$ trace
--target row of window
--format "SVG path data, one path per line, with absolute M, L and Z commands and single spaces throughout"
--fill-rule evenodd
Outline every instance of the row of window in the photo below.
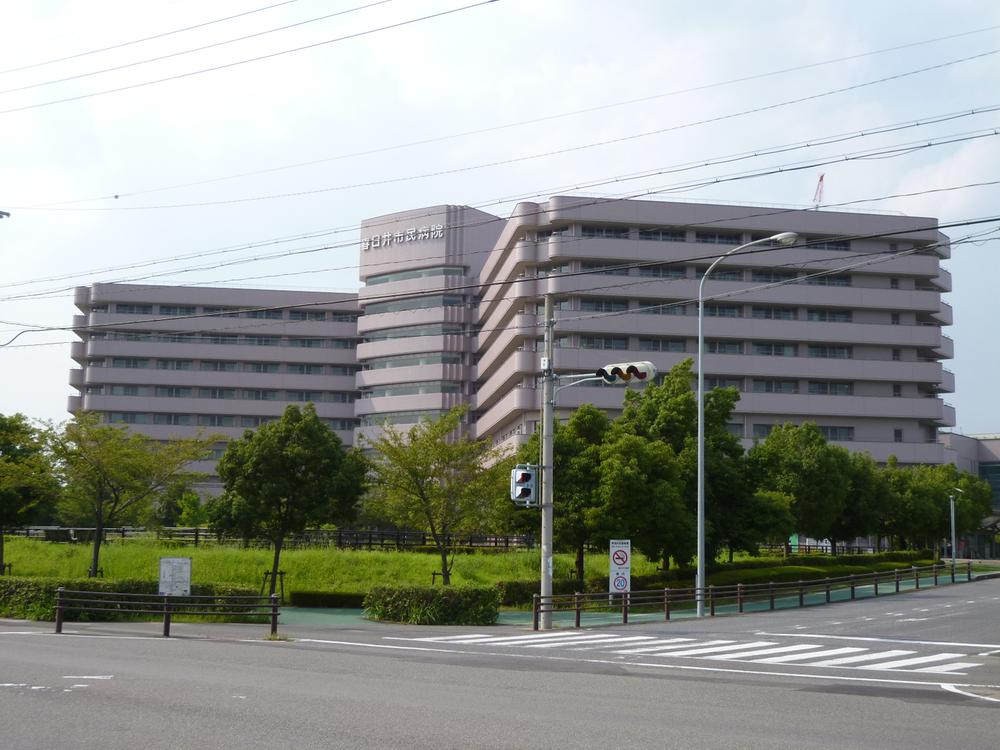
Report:
M 356 393 L 351 391 L 287 390 L 265 389 L 246 389 L 211 387 L 163 386 L 110 384 L 106 385 L 88 385 L 85 392 L 90 395 L 104 395 L 134 397 L 177 398 L 200 398 L 234 400 L 351 403 L 356 399 Z
M 381 369 L 427 365 L 452 364 L 462 364 L 464 355 L 456 352 L 436 352 L 394 357 L 382 357 L 369 359 L 365 363 L 366 369 Z
M 468 335 L 468 328 L 460 324 L 445 323 L 413 326 L 406 326 L 382 329 L 365 334 L 363 341 L 366 343 L 403 338 L 430 336 L 457 335 Z
M 460 295 L 428 295 L 430 296 L 410 297 L 368 304 L 364 307 L 365 315 L 408 311 L 413 310 L 446 307 L 460 307 L 466 304 L 466 299 Z
M 694 230 L 693 241 L 698 243 L 737 246 L 744 243 L 744 233 L 737 231 Z M 583 238 L 630 239 L 632 231 L 627 227 L 583 224 L 580 228 L 580 234 Z M 639 240 L 685 242 L 689 239 L 688 230 L 681 228 L 665 228 L 661 229 L 637 229 L 637 236 Z M 802 238 L 798 244 L 813 249 L 839 251 L 849 251 L 852 243 L 847 239 L 818 238 L 810 239 Z M 544 239 L 555 234 L 563 234 L 567 229 L 556 231 L 537 232 L 536 239 Z M 759 237 L 753 236 L 753 241 L 767 239 L 767 235 Z
M 375 398 L 397 396 L 450 393 L 455 394 L 462 392 L 462 383 L 457 381 L 425 381 L 373 387 L 362 392 L 362 398 Z
M 90 341 L 118 341 L 160 343 L 206 344 L 217 345 L 282 346 L 297 348 L 353 349 L 357 347 L 358 339 L 346 338 L 296 337 L 291 336 L 246 334 L 242 335 L 214 333 L 156 333 L 144 331 L 98 331 L 90 334 Z
M 792 343 L 774 342 L 747 342 L 727 340 L 707 340 L 705 344 L 705 352 L 713 354 L 742 354 L 747 353 L 757 356 L 773 356 L 796 357 L 800 356 L 800 345 Z M 588 349 L 628 351 L 630 347 L 630 340 L 627 336 L 591 335 L 579 335 L 579 348 Z M 652 337 L 638 337 L 637 342 L 639 351 L 686 352 L 686 340 Z M 853 347 L 849 345 L 829 345 L 812 344 L 804 346 L 805 356 L 813 358 L 853 359 Z M 564 346 L 568 345 L 567 337 L 562 337 L 559 342 Z
M 360 365 L 329 365 L 305 363 L 286 363 L 219 360 L 161 359 L 117 357 L 109 359 L 101 358 L 87 360 L 87 367 L 107 367 L 123 369 L 145 369 L 218 372 L 236 372 L 270 374 L 283 372 L 288 374 L 309 375 L 353 376 L 360 370 Z
M 835 441 L 846 442 L 854 440 L 855 428 L 851 426 L 842 426 L 818 425 L 818 429 L 825 439 L 829 441 Z M 767 438 L 777 425 L 773 424 L 753 424 L 751 436 L 756 439 Z M 742 436 L 742 425 L 736 424 L 726 426 L 735 434 Z M 900 434 L 897 442 L 902 442 L 901 430 L 897 430 Z
M 212 427 L 232 427 L 253 428 L 280 418 L 275 416 L 223 415 L 200 414 L 196 415 L 185 414 L 132 412 L 105 412 L 103 421 L 114 424 L 155 425 Z M 331 429 L 338 430 L 352 430 L 359 424 L 357 419 L 348 419 L 322 418 L 321 422 Z
M 465 275 L 466 271 L 465 267 L 459 266 L 443 266 L 410 270 L 392 273 L 379 274 L 370 276 L 365 280 L 366 286 L 370 286 L 412 279 L 442 277 L 459 277 Z
M 287 310 L 279 309 L 247 310 L 237 307 L 201 306 L 159 304 L 155 306 L 155 314 L 166 316 L 214 315 L 219 317 L 275 320 L 356 322 L 360 314 L 353 312 L 327 311 L 308 308 Z M 115 303 L 113 307 L 116 314 L 143 315 L 153 315 L 155 305 L 146 303 Z M 108 305 L 99 305 L 91 308 L 91 312 L 108 312 Z
M 620 262 L 591 260 L 579 262 L 579 271 L 619 276 L 635 275 L 641 277 L 673 279 L 701 279 L 708 268 L 694 267 L 690 273 L 688 267 L 671 264 L 644 265 L 634 268 Z M 752 269 L 725 267 L 713 270 L 710 279 L 714 281 L 730 281 L 741 282 L 749 280 L 754 283 L 769 284 L 790 282 L 799 278 L 798 272 L 775 269 Z M 846 287 L 852 286 L 852 278 L 850 274 L 830 274 L 819 276 L 803 276 L 800 282 L 808 285 Z M 560 264 L 539 268 L 539 274 L 547 276 L 562 273 L 577 272 L 571 261 Z M 892 288 L 898 288 L 898 279 L 894 279 Z
M 423 420 L 436 420 L 446 413 L 440 410 L 416 410 L 412 411 L 389 412 L 362 416 L 360 420 L 360 427 L 375 427 L 387 424 L 391 425 L 404 424 L 416 424 Z

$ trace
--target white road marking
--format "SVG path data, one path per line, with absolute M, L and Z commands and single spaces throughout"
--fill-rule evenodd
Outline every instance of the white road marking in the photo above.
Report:
M 772 646 L 777 645 L 773 642 L 763 641 L 758 642 L 740 643 L 729 645 L 705 646 L 677 651 L 671 651 L 663 655 L 673 657 L 697 656 L 705 654 L 722 653 L 732 651 L 736 651 L 746 648 Z
M 954 673 L 963 670 L 981 666 L 981 663 L 961 662 L 954 662 L 949 664 L 920 668 L 912 671 L 926 673 Z
M 892 658 L 898 656 L 903 656 L 915 653 L 914 651 L 900 650 L 889 650 L 891 651 L 876 652 L 860 655 L 827 660 L 810 664 L 810 666 L 829 667 L 834 667 L 847 665 L 887 658 Z
M 27 683 L 0 683 L 0 687 L 11 687 L 20 688 L 27 687 Z
M 63 676 L 63 679 L 67 679 L 82 680 L 86 679 L 93 680 L 109 680 L 113 678 L 113 675 L 79 675 L 75 676 Z
M 625 655 L 650 653 L 668 651 L 672 649 L 685 648 L 696 644 L 695 639 L 683 638 L 677 638 L 661 641 L 658 646 L 655 642 L 643 647 L 636 649 L 615 650 L 612 653 Z M 699 645 L 720 644 L 728 644 L 734 642 L 729 640 L 717 640 L 704 642 Z M 673 643 L 675 645 L 666 645 Z
M 963 642 L 950 642 L 908 639 L 898 639 L 874 637 L 846 636 L 822 634 L 777 633 L 758 631 L 753 635 L 767 637 L 784 637 L 807 638 L 886 643 L 891 643 L 976 648 L 1000 649 L 1000 644 L 969 643 Z
M 951 684 L 942 684 L 940 685 L 944 690 L 965 696 L 987 701 L 992 702 L 1000 703 L 1000 699 L 983 696 L 973 693 L 961 690 L 957 685 Z
M 938 661 L 942 661 L 962 657 L 966 654 L 954 653 L 945 653 L 898 660 L 875 664 L 866 666 L 867 669 L 880 670 L 898 669 L 916 664 L 923 664 Z
M 431 642 L 444 642 L 459 641 L 470 638 L 481 638 L 496 637 L 486 634 L 466 634 L 462 635 L 454 635 L 433 637 L 404 639 L 403 637 L 399 640 L 417 640 Z M 545 635 L 555 635 L 555 633 L 549 633 Z
M 533 636 L 529 635 L 517 636 L 504 636 L 481 637 L 466 639 L 457 639 L 448 641 L 447 643 L 462 644 L 507 644 L 511 645 L 553 642 L 559 643 L 607 637 L 607 633 L 592 633 L 571 632 L 567 633 L 550 634 L 546 636 Z M 408 640 L 425 640 L 423 639 L 404 639 Z
M 595 646 L 592 644 L 622 643 L 633 642 L 647 642 L 654 639 L 652 636 L 633 636 L 631 637 L 623 637 L 609 638 L 602 640 L 597 640 L 589 642 L 586 646 L 580 647 L 576 647 L 570 650 L 578 651 L 594 650 L 602 646 Z
M 782 646 L 732 653 L 716 656 L 708 656 L 707 659 L 724 660 L 736 660 L 758 656 L 765 656 L 771 654 L 794 652 L 808 650 L 813 650 L 821 648 L 818 644 L 797 644 L 789 646 Z
M 569 639 L 536 643 L 519 644 L 527 648 L 554 648 L 566 645 L 572 645 L 579 644 L 584 645 L 589 642 L 594 642 L 601 640 L 607 642 L 607 638 L 602 638 L 600 634 L 593 634 L 586 636 L 580 636 L 574 639 Z
M 86 688 L 91 687 L 87 684 L 73 684 L 72 686 L 71 684 L 71 689 Z
M 758 663 L 781 663 L 812 659 L 819 657 L 830 656 L 834 656 L 840 654 L 855 653 L 866 650 L 856 647 L 840 647 L 842 648 L 828 649 L 817 652 L 813 652 L 801 654 L 795 654 L 755 660 L 754 661 Z M 807 666 L 815 666 L 811 661 Z
M 914 622 L 925 621 L 929 619 L 925 617 L 911 617 L 909 618 L 905 618 L 899 621 L 902 622 Z

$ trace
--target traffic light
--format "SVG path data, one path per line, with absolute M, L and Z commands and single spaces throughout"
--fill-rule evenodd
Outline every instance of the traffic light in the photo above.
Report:
M 654 364 L 648 361 L 641 361 L 637 362 L 631 362 L 608 364 L 596 371 L 596 376 L 603 378 L 605 382 L 610 383 L 627 382 L 633 379 L 641 381 L 654 380 L 657 374 L 657 370 Z
M 511 483 L 510 496 L 513 501 L 526 507 L 533 507 L 537 505 L 537 467 L 529 464 L 519 464 L 511 471 Z

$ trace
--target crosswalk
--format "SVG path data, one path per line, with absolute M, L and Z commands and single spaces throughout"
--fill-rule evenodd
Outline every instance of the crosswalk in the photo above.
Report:
M 661 638 L 649 635 L 627 635 L 608 632 L 568 631 L 548 631 L 521 635 L 497 636 L 479 633 L 416 638 L 395 638 L 391 639 L 455 646 L 576 652 L 597 652 L 625 659 L 630 657 L 657 658 L 684 658 L 826 668 L 883 671 L 900 671 L 946 675 L 964 675 L 966 670 L 981 666 L 980 662 L 964 661 L 972 654 L 949 651 L 930 653 L 900 648 L 882 649 L 854 646 L 832 646 L 828 643 L 802 643 L 767 640 L 700 639 L 689 637 Z

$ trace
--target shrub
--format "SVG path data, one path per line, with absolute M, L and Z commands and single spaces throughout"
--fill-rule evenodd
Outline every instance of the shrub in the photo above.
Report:
M 423 625 L 485 625 L 494 624 L 498 618 L 502 592 L 499 587 L 403 587 L 379 586 L 371 589 L 364 600 L 365 614 L 369 619 Z

